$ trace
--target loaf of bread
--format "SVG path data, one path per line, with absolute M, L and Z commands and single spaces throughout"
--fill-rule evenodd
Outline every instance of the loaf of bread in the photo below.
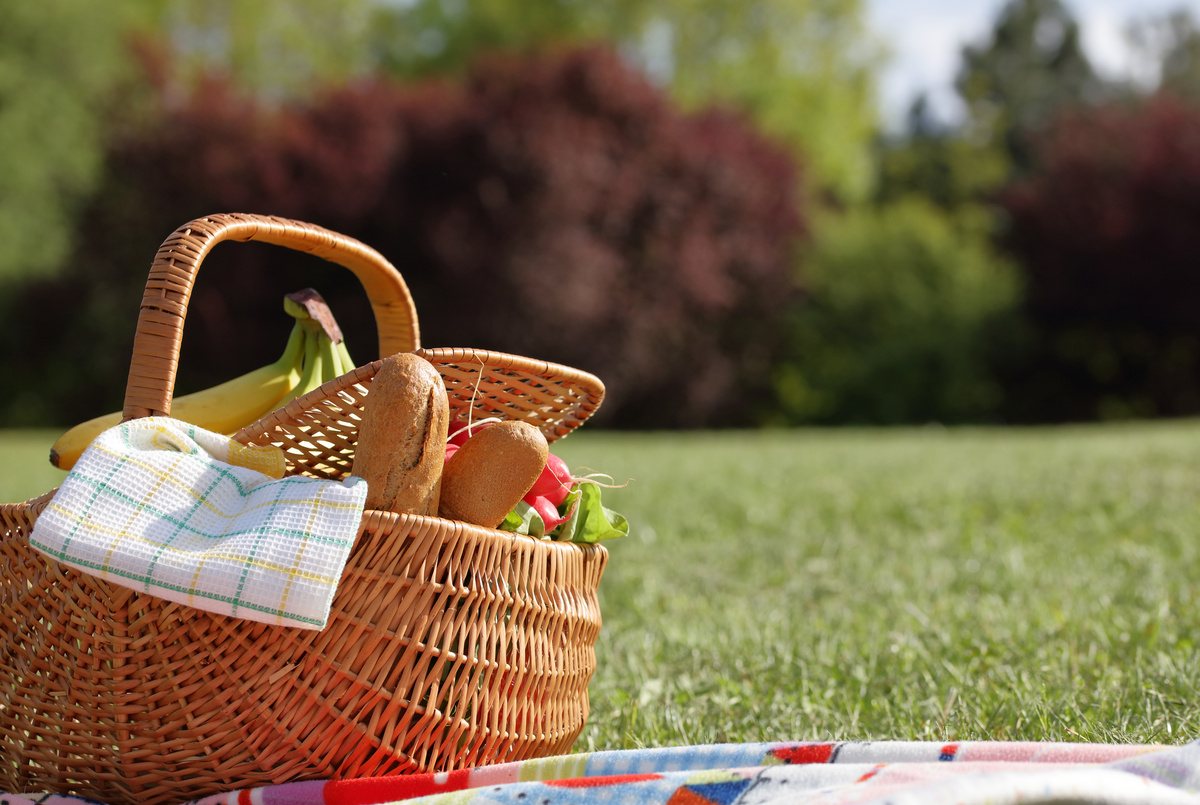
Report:
M 508 421 L 492 425 L 475 433 L 445 462 L 439 515 L 446 518 L 492 528 L 497 527 L 531 488 L 547 463 L 548 445 L 544 435 L 535 427 L 526 422 Z
M 352 473 L 368 482 L 366 508 L 434 516 L 438 512 L 449 417 L 448 401 L 442 377 L 429 361 L 409 353 L 397 353 L 386 358 L 372 380 L 363 409 Z

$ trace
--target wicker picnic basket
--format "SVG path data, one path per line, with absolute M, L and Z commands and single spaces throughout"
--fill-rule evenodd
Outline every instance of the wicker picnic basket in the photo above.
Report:
M 223 791 L 294 781 L 452 770 L 567 752 L 584 725 L 600 621 L 596 589 L 608 558 L 604 547 L 547 542 L 438 518 L 368 510 L 340 582 L 327 627 L 317 632 L 216 616 L 121 587 L 50 561 L 27 543 L 32 526 L 54 492 L 0 508 L 0 758 L 0 790 L 71 793 L 113 803 L 169 804 Z M 568 367 L 480 350 L 420 349 L 416 312 L 404 281 L 388 260 L 360 242 L 318 227 L 285 219 L 233 214 L 196 219 L 167 238 L 152 265 L 139 315 L 125 402 L 125 418 L 169 414 L 186 308 L 197 269 L 209 250 L 222 240 L 261 241 L 312 253 L 351 269 L 362 281 L 377 320 L 381 356 L 414 349 L 434 363 L 444 376 L 454 418 L 497 416 L 530 420 L 554 441 L 589 418 L 604 396 L 598 379 Z M 350 470 L 362 406 L 378 360 L 316 390 L 236 434 L 241 442 L 280 445 L 296 473 L 338 479 Z

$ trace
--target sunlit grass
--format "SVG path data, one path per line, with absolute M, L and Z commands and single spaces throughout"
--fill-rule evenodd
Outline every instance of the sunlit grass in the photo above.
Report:
M 67 473 L 49 464 L 49 451 L 54 442 L 61 434 L 62 430 L 28 430 L 24 431 L 0 431 L 0 503 L 20 502 L 47 492 L 57 487 L 65 477 Z
M 601 589 L 605 622 L 597 650 L 600 664 L 591 688 L 592 714 L 577 749 L 733 741 L 827 739 L 964 740 L 1072 740 L 1176 743 L 1200 737 L 1197 575 L 1200 546 L 1200 423 L 1013 431 L 985 430 L 816 431 L 643 436 L 579 433 L 556 448 L 573 466 L 584 462 L 633 483 L 605 497 L 635 525 L 631 538 L 609 544 L 611 561 Z

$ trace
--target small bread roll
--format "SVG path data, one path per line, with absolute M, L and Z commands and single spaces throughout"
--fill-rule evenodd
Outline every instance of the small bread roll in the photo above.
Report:
M 433 516 L 438 512 L 449 417 L 449 407 L 444 383 L 436 368 L 427 360 L 409 353 L 397 353 L 386 358 L 372 380 L 364 405 L 352 473 L 365 479 L 369 485 L 365 508 Z
M 522 421 L 507 421 L 490 426 L 470 437 L 445 464 L 439 513 L 442 517 L 492 528 L 497 527 L 531 488 L 547 463 L 548 445 L 545 436 L 534 426 Z

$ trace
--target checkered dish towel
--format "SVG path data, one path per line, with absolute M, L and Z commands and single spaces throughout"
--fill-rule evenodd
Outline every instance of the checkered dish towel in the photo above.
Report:
M 129 588 L 216 613 L 273 624 L 323 629 L 339 579 L 360 525 L 367 489 L 365 480 L 352 476 L 341 482 L 294 476 L 284 478 L 285 461 L 279 448 L 242 445 L 228 438 L 167 417 L 148 417 L 128 421 L 103 432 L 82 455 L 34 525 L 30 544 L 62 563 Z

